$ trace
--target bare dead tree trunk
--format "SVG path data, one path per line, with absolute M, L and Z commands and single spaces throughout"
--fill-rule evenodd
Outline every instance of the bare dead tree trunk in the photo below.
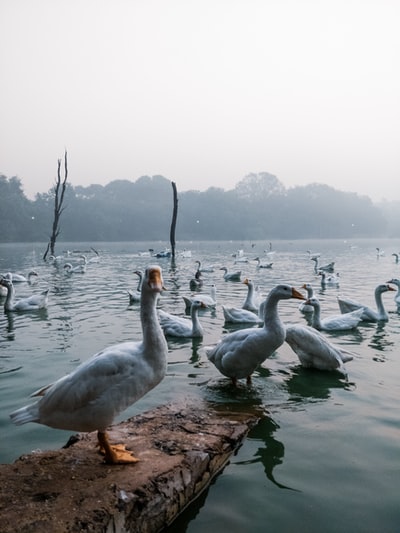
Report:
M 61 168 L 62 160 L 58 159 L 57 179 L 54 188 L 54 213 L 52 231 L 49 242 L 42 260 L 46 260 L 49 250 L 51 255 L 55 255 L 55 246 L 57 238 L 60 232 L 60 228 L 59 224 L 61 215 L 65 208 L 63 205 L 68 174 L 67 155 L 67 151 L 65 151 L 64 158 L 64 180 L 61 179 Z
M 173 213 L 170 231 L 170 235 L 171 253 L 173 259 L 175 259 L 175 234 L 177 215 L 178 209 L 178 205 L 177 192 L 176 183 L 172 181 L 173 195 Z

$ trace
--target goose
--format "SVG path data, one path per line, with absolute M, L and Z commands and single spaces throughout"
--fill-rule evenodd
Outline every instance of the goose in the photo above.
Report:
M 203 267 L 201 265 L 201 261 L 198 260 L 194 262 L 198 264 L 197 271 L 203 273 L 209 273 L 214 272 L 214 267 L 211 265 L 210 265 Z
M 137 287 L 135 291 L 131 290 L 128 290 L 129 302 L 130 304 L 141 301 L 141 289 L 143 281 L 143 272 L 139 270 L 134 271 L 134 272 L 138 277 L 139 278 Z
M 356 309 L 363 308 L 362 320 L 368 322 L 388 321 L 389 317 L 382 300 L 383 293 L 389 291 L 394 291 L 396 290 L 387 283 L 385 284 L 381 284 L 376 287 L 374 293 L 377 310 L 371 308 L 351 299 L 346 299 L 339 295 L 337 299 L 341 313 L 347 313 Z
M 229 272 L 227 268 L 226 267 L 222 267 L 219 269 L 224 271 L 224 275 L 223 276 L 226 282 L 227 281 L 240 281 L 241 277 L 241 271 L 237 271 Z
M 36 283 L 38 279 L 39 275 L 36 271 L 33 270 L 29 272 L 27 277 L 21 274 L 9 272 L 4 275 L 3 277 L 10 280 L 13 283 L 20 283 L 27 282 L 30 284 Z
M 390 255 L 394 256 L 395 263 L 397 264 L 399 261 L 399 254 L 397 253 L 393 253 Z
M 157 299 L 163 288 L 162 270 L 157 264 L 146 268 L 144 278 L 140 311 L 142 330 L 142 340 L 134 342 L 124 342 L 105 348 L 78 366 L 75 370 L 33 394 L 40 397 L 38 401 L 10 413 L 11 421 L 18 425 L 34 422 L 54 428 L 82 432 L 97 431 L 98 442 L 108 464 L 125 463 L 133 463 L 139 461 L 122 445 L 111 446 L 108 436 L 107 429 L 117 415 L 142 397 L 160 383 L 166 373 L 168 349 L 167 343 L 157 317 L 156 306 Z
M 346 331 L 356 328 L 362 320 L 363 309 L 361 308 L 347 313 L 336 315 L 321 319 L 321 307 L 318 298 L 312 297 L 305 302 L 314 308 L 312 320 L 312 327 L 318 330 L 333 331 Z
M 376 247 L 377 254 L 377 258 L 382 257 L 385 255 L 385 251 L 380 249 L 379 247 Z
M 229 377 L 235 386 L 239 378 L 246 378 L 249 385 L 251 381 L 251 375 L 256 368 L 280 346 L 282 345 L 285 339 L 285 329 L 278 312 L 278 304 L 280 300 L 294 298 L 305 299 L 303 295 L 295 288 L 285 284 L 281 284 L 274 287 L 269 293 L 265 300 L 264 311 L 264 327 L 252 327 L 239 330 L 226 334 L 215 346 L 206 348 L 207 357 L 224 376 Z
M 28 297 L 19 299 L 15 303 L 14 298 L 15 291 L 14 289 L 13 282 L 6 278 L 2 278 L 0 281 L 0 285 L 6 288 L 7 292 L 6 299 L 4 303 L 4 309 L 6 312 L 11 311 L 33 311 L 46 308 L 48 303 L 48 298 L 49 288 L 39 294 L 34 294 Z
M 245 278 L 243 282 L 243 284 L 247 285 L 247 295 L 244 302 L 242 306 L 242 309 L 258 313 L 259 308 L 259 304 L 256 302 L 255 297 L 255 289 L 253 281 L 251 279 Z
M 193 297 L 182 296 L 187 310 L 190 309 L 192 303 L 194 299 L 199 300 L 203 302 L 207 308 L 211 308 L 215 309 L 217 302 L 217 295 L 216 297 L 217 292 L 216 285 L 212 284 L 211 286 L 210 295 L 202 294 L 200 293 Z
M 223 314 L 226 323 L 241 323 L 262 324 L 263 320 L 257 314 L 252 311 L 243 308 L 231 307 L 227 307 L 222 305 Z
M 190 319 L 174 315 L 161 310 L 158 311 L 160 324 L 163 330 L 165 335 L 169 336 L 189 338 L 197 338 L 203 336 L 203 330 L 198 315 L 198 310 L 207 307 L 201 300 L 194 299 L 191 305 L 190 312 Z
M 79 264 L 75 266 L 74 267 L 70 262 L 64 264 L 64 270 L 67 274 L 71 274 L 75 273 L 82 274 L 86 272 L 86 264 Z
M 391 280 L 386 283 L 390 283 L 397 286 L 397 292 L 394 297 L 394 300 L 398 308 L 400 308 L 400 279 L 396 278 L 392 278 Z
M 308 326 L 294 324 L 286 326 L 286 341 L 294 352 L 296 353 L 302 366 L 306 368 L 315 368 L 321 370 L 336 370 L 347 376 L 347 374 L 344 363 L 352 360 L 355 354 L 330 342 L 317 330 Z
M 190 280 L 189 285 L 191 291 L 195 291 L 201 289 L 203 285 L 203 281 L 201 272 L 196 270 L 195 277 Z
M 321 271 L 333 273 L 334 272 L 334 268 L 335 262 L 331 262 L 325 265 L 321 266 L 319 266 L 319 261 L 318 257 L 313 257 L 309 258 L 314 262 L 314 270 L 315 274 L 317 274 Z
M 255 260 L 253 261 L 257 261 L 257 263 L 256 268 L 259 269 L 263 268 L 266 269 L 271 269 L 273 265 L 273 263 L 272 262 L 264 263 L 260 261 L 262 260 L 258 257 L 257 257 L 253 259 Z
M 335 273 L 329 274 L 324 271 L 321 271 L 317 274 L 321 276 L 321 288 L 332 287 L 339 287 L 340 283 L 340 280 L 339 273 L 333 274 Z
M 306 301 L 300 303 L 298 309 L 299 307 L 300 312 L 305 313 L 311 313 L 315 310 L 314 309 L 311 305 L 306 303 Z M 306 290 L 307 294 L 307 299 L 311 299 L 314 295 L 314 291 L 312 285 L 308 283 L 304 283 L 301 288 Z

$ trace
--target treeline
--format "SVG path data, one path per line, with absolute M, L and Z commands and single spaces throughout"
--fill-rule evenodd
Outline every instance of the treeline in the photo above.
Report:
M 361 196 L 356 193 L 345 193 L 323 184 L 314 184 L 286 189 L 276 177 L 267 173 L 246 175 L 231 191 L 213 187 L 203 192 L 197 191 L 180 192 L 178 182 L 178 217 L 175 237 L 180 240 L 246 240 L 367 237 L 400 237 L 400 212 L 398 204 L 375 205 L 367 196 Z M 96 185 L 85 187 L 68 185 L 65 198 L 65 209 L 61 218 L 61 232 L 57 240 L 77 242 L 168 240 L 173 206 L 173 193 L 170 180 L 160 176 L 144 176 L 134 182 L 126 180 L 115 180 L 104 186 Z M 50 234 L 54 208 L 54 190 L 44 194 L 37 194 L 34 201 L 28 199 L 23 192 L 21 181 L 15 177 L 0 176 L 0 242 L 46 242 Z

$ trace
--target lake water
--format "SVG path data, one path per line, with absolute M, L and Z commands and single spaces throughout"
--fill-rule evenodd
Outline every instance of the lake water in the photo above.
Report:
M 387 323 L 361 325 L 356 331 L 327 334 L 330 339 L 356 352 L 354 360 L 346 364 L 348 379 L 337 373 L 302 369 L 296 356 L 285 343 L 255 374 L 252 387 L 243 384 L 235 390 L 207 359 L 203 347 L 216 342 L 227 331 L 220 304 L 240 307 L 248 291 L 244 284 L 224 281 L 219 267 L 240 268 L 244 277 L 252 278 L 264 296 L 277 283 L 285 282 L 299 287 L 306 282 L 312 283 L 321 302 L 323 317 L 339 313 L 336 297 L 340 293 L 375 307 L 374 290 L 377 285 L 400 275 L 400 266 L 392 255 L 400 251 L 400 242 L 395 240 L 337 240 L 333 241 L 273 241 L 273 269 L 257 269 L 255 261 L 234 265 L 232 254 L 241 248 L 250 260 L 259 254 L 265 261 L 269 242 L 222 242 L 178 243 L 176 268 L 171 269 L 170 259 L 150 259 L 138 254 L 151 248 L 162 251 L 167 243 L 96 243 L 100 261 L 88 264 L 86 274 L 69 276 L 41 260 L 46 244 L 0 244 L 0 273 L 11 271 L 26 274 L 33 268 L 39 273 L 38 285 L 16 284 L 17 299 L 50 287 L 48 310 L 42 312 L 19 314 L 0 314 L 0 462 L 7 463 L 35 449 L 55 449 L 65 444 L 71 433 L 33 424 L 16 427 L 8 420 L 10 412 L 30 402 L 31 393 L 68 372 L 97 351 L 110 344 L 140 338 L 139 304 L 129 305 L 127 290 L 137 287 L 137 278 L 133 272 L 155 262 L 162 266 L 167 291 L 160 298 L 160 308 L 184 315 L 183 295 L 190 294 L 189 281 L 195 270 L 195 259 L 215 266 L 214 272 L 203 274 L 205 293 L 215 282 L 218 302 L 216 312 L 202 311 L 201 320 L 205 333 L 202 341 L 182 340 L 169 341 L 168 375 L 159 386 L 120 416 L 120 420 L 161 404 L 184 398 L 197 398 L 265 414 L 224 470 L 172 528 L 175 532 L 199 533 L 210 527 L 216 532 L 336 532 L 398 532 L 400 528 L 400 318 L 394 300 L 394 292 L 384 293 L 383 300 L 390 317 Z M 321 253 L 320 264 L 334 261 L 341 280 L 339 288 L 322 289 L 307 253 L 309 249 Z M 280 315 L 285 322 L 307 323 L 298 309 L 299 300 L 290 300 L 279 303 Z M 88 243 L 58 243 L 57 250 L 91 250 Z M 180 258 L 179 251 L 191 250 L 192 258 Z M 386 253 L 377 257 L 376 246 Z

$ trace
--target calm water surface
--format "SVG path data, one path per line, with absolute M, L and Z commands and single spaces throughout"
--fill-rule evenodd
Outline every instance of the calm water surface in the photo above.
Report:
M 399 241 L 273 241 L 273 269 L 257 269 L 255 262 L 235 264 L 232 254 L 241 248 L 250 260 L 260 254 L 265 261 L 269 243 L 179 243 L 178 250 L 191 249 L 192 258 L 177 257 L 175 269 L 168 259 L 159 259 L 168 291 L 161 296 L 159 307 L 174 313 L 184 314 L 182 295 L 189 295 L 189 281 L 195 270 L 194 260 L 216 267 L 213 273 L 204 273 L 204 292 L 208 292 L 212 283 L 217 284 L 217 312 L 204 311 L 200 316 L 205 333 L 203 341 L 181 340 L 170 341 L 168 375 L 158 387 L 121 415 L 121 419 L 173 400 L 198 398 L 234 409 L 256 410 L 264 416 L 226 467 L 210 487 L 173 527 L 173 531 L 203 532 L 208 526 L 215 531 L 250 532 L 398 532 L 400 528 L 400 318 L 394 302 L 394 293 L 384 293 L 383 300 L 390 317 L 389 323 L 363 325 L 353 332 L 327 334 L 330 338 L 357 353 L 355 359 L 347 364 L 348 379 L 338 374 L 301 369 L 296 354 L 285 344 L 255 373 L 252 387 L 241 386 L 236 391 L 205 357 L 204 346 L 215 343 L 226 331 L 221 304 L 241 307 L 247 292 L 246 285 L 224 281 L 219 267 L 240 268 L 244 277 L 253 279 L 264 296 L 276 283 L 285 282 L 299 287 L 306 282 L 312 282 L 321 301 L 323 317 L 339 313 L 336 296 L 343 294 L 375 307 L 373 292 L 377 285 L 400 275 L 400 266 L 391 254 L 400 251 Z M 45 244 L 0 244 L 0 273 L 11 271 L 27 275 L 32 268 L 40 274 L 36 286 L 16 284 L 17 299 L 50 287 L 49 306 L 45 312 L 0 315 L 0 462 L 7 463 L 32 450 L 58 448 L 68 440 L 70 433 L 32 424 L 16 427 L 9 420 L 8 413 L 30 402 L 31 393 L 61 376 L 104 347 L 118 342 L 141 338 L 138 304 L 129 305 L 127 290 L 137 287 L 137 278 L 132 272 L 156 261 L 138 254 L 150 247 L 161 251 L 166 243 L 103 243 L 95 245 L 101 255 L 99 263 L 89 263 L 86 274 L 69 276 L 42 261 Z M 341 280 L 340 287 L 322 290 L 307 253 L 309 249 L 321 253 L 321 264 L 334 261 Z M 307 323 L 295 299 L 279 303 L 280 315 L 285 322 Z M 90 250 L 90 243 L 59 243 L 57 250 Z M 376 246 L 386 254 L 377 258 Z

